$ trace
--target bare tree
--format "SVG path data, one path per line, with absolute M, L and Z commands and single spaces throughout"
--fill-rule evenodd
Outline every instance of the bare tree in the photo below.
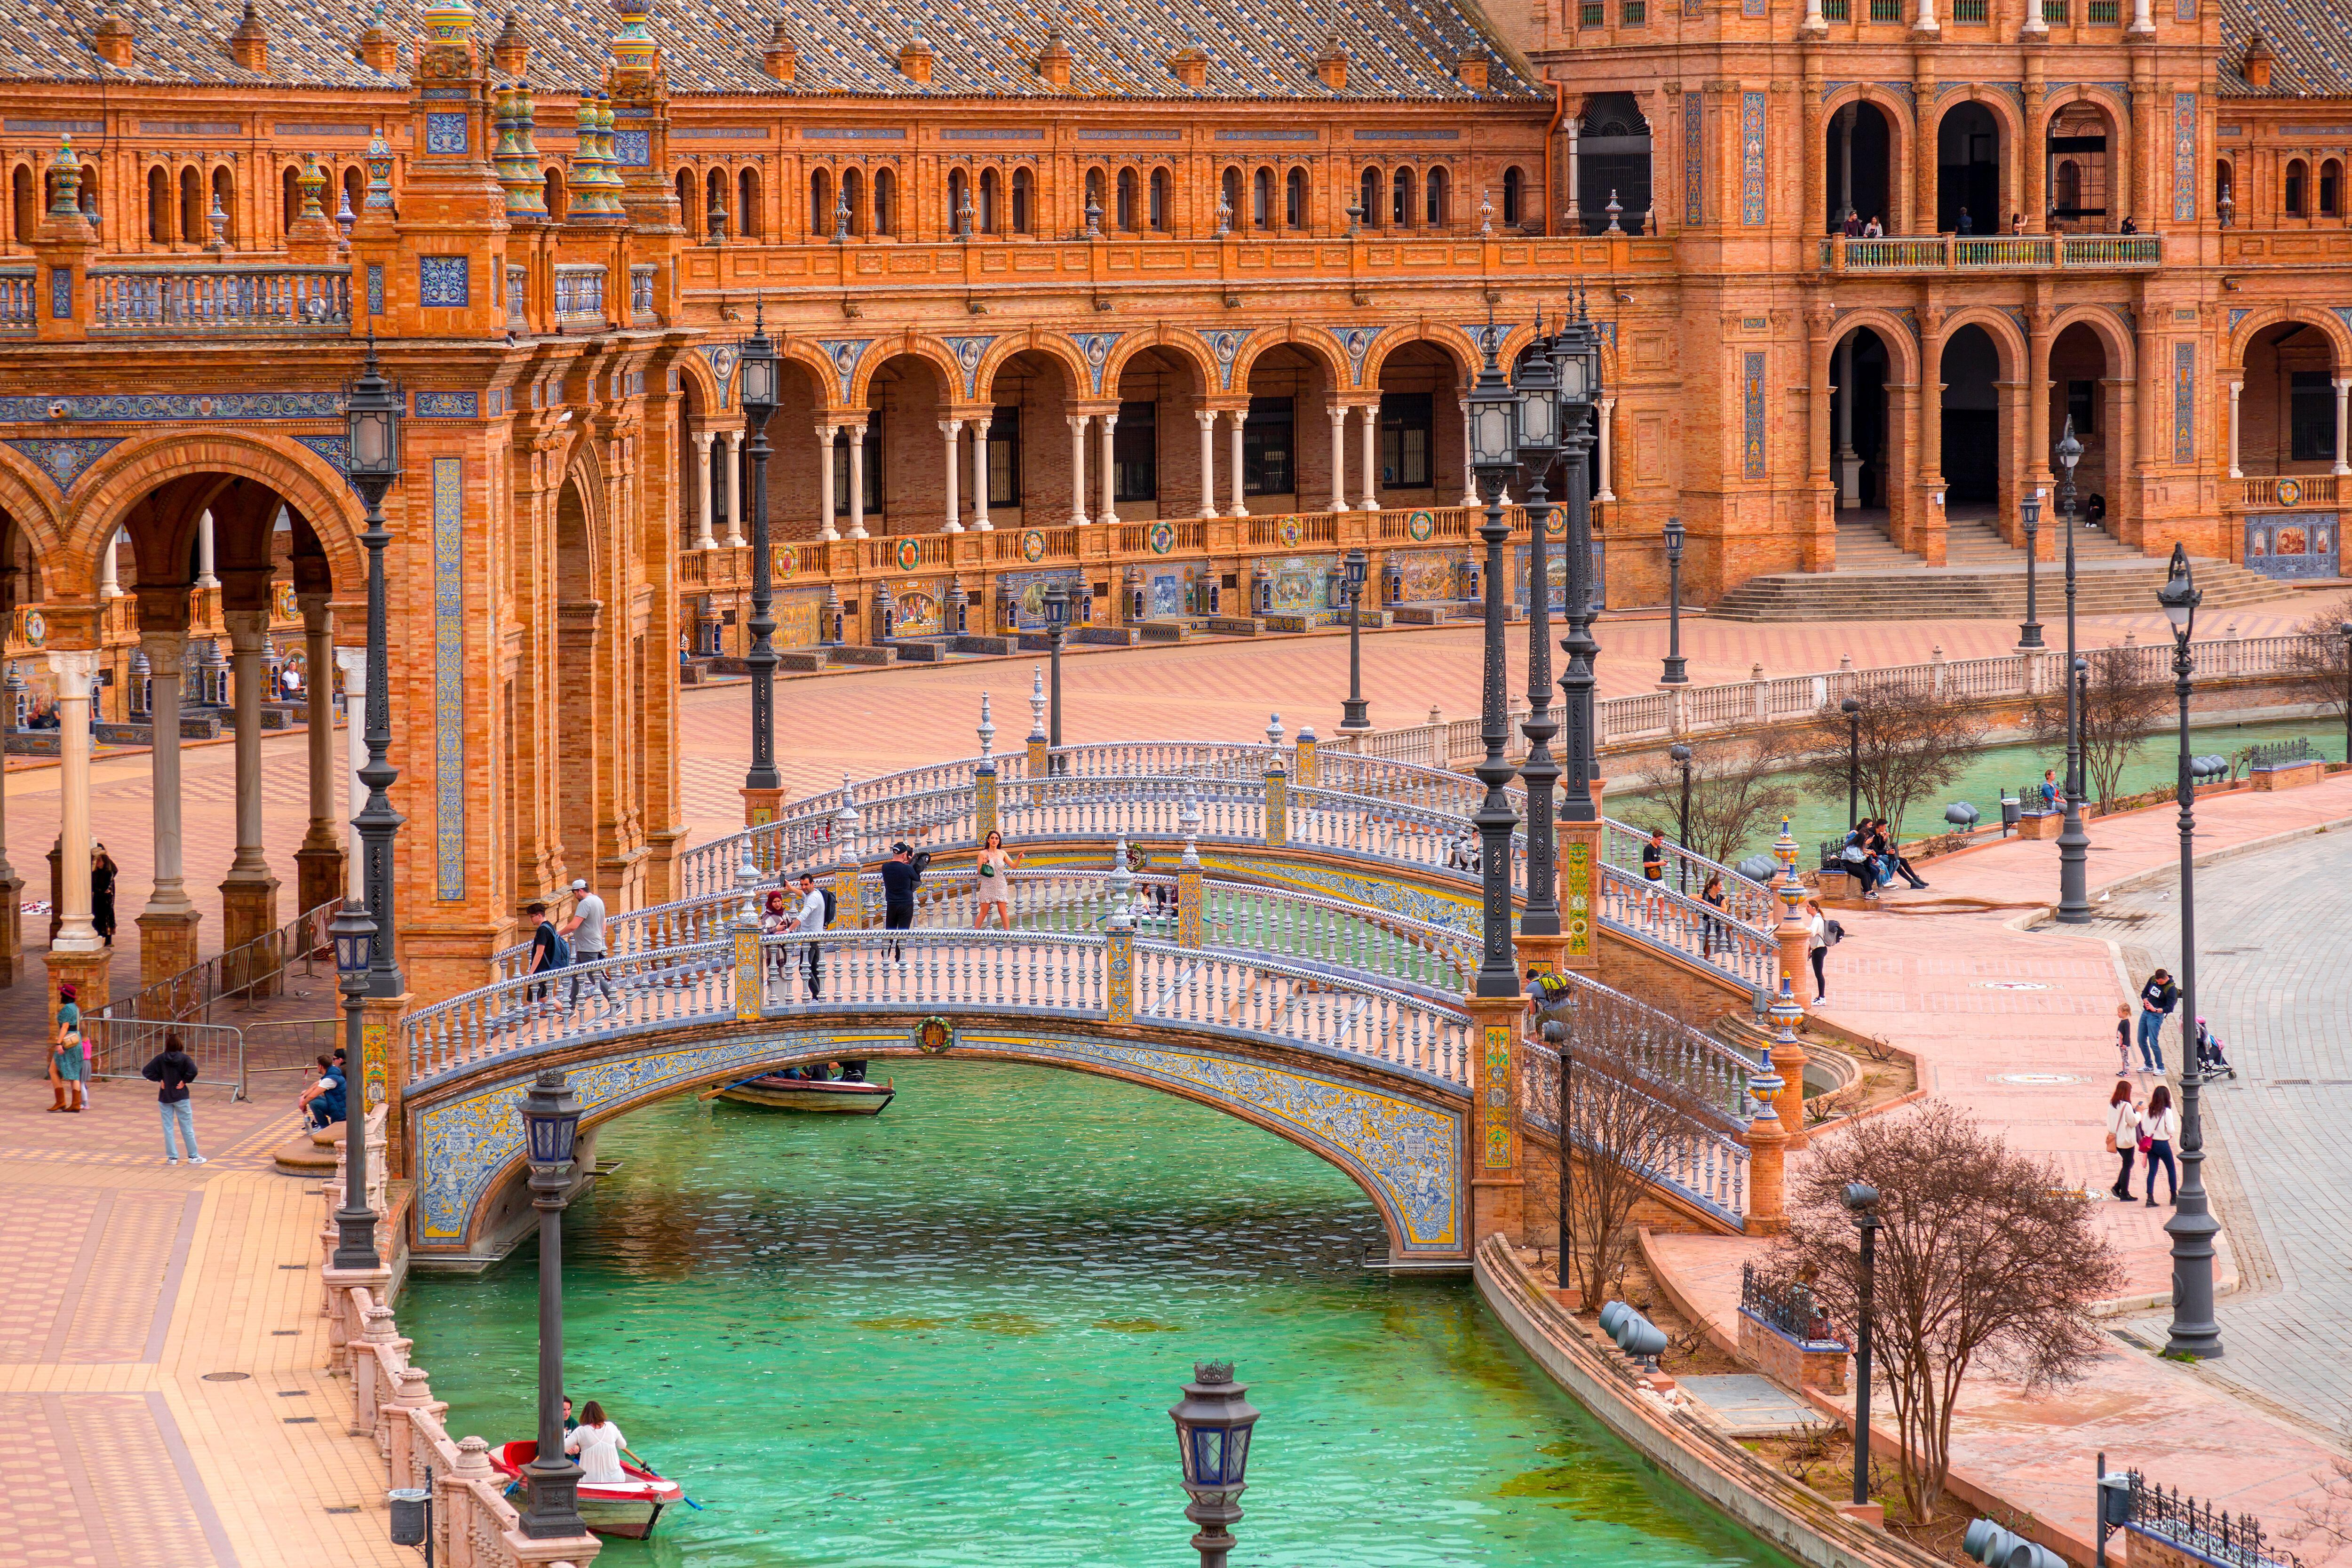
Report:
M 1569 1134 L 1574 1158 L 1569 1205 L 1573 1272 L 1585 1302 L 1597 1303 L 1624 1275 L 1633 1245 L 1632 1212 L 1662 1176 L 1682 1168 L 1696 1144 L 1733 1127 L 1732 1120 L 1690 1076 L 1689 1026 L 1654 1007 L 1603 987 L 1573 986 L 1544 1013 L 1545 1047 L 1528 1052 L 1528 1107 L 1536 1119 L 1558 1127 L 1558 1049 L 1564 1047 L 1570 1059 Z
M 1664 752 L 1654 754 L 1636 774 L 1631 787 L 1643 798 L 1633 819 L 1643 828 L 1660 827 L 1698 857 L 1729 866 L 1748 848 L 1771 837 L 1780 818 L 1793 812 L 1799 793 L 1780 777 L 1801 760 L 1801 749 L 1789 731 L 1771 731 L 1752 738 L 1692 743 L 1689 824 L 1686 838 L 1681 832 L 1682 768 Z
M 2319 1489 L 2316 1496 L 2306 1494 L 2295 1502 L 2300 1515 L 2298 1523 L 2285 1531 L 2285 1539 L 2332 1553 L 2352 1547 L 2352 1460 L 2338 1455 L 2330 1455 L 2327 1470 L 2311 1475 Z
M 2084 773 L 2093 797 L 2102 810 L 2113 810 L 2123 772 L 2138 755 L 2146 738 L 2166 725 L 2173 698 L 2170 682 L 2149 678 L 2141 650 L 2113 647 L 2085 652 L 2087 680 L 2080 706 L 2079 725 Z M 2066 694 L 2062 690 L 2041 695 L 2028 716 L 2028 725 L 2037 742 L 2063 747 L 2066 740 Z
M 2347 642 L 2340 627 L 2352 618 L 2352 598 L 2339 600 L 2310 616 L 2295 628 L 2301 639 L 2290 654 L 2291 665 L 2299 678 L 2300 696 L 2326 711 L 2341 716 L 2347 699 Z
M 1772 1256 L 1776 1271 L 1808 1278 L 1817 1297 L 1843 1325 L 1858 1322 L 1858 1233 L 1841 1198 L 1848 1183 L 1868 1184 L 1880 1193 L 1872 1320 L 1874 1350 L 1901 1433 L 1900 1479 L 1915 1521 L 1930 1521 L 1948 1481 L 1953 1409 L 1967 1374 L 1979 1366 L 2009 1375 L 2031 1391 L 2065 1385 L 2082 1376 L 2101 1342 L 2086 1314 L 2093 1302 L 2113 1295 L 2124 1278 L 2119 1261 L 2053 1164 L 2014 1152 L 1948 1101 L 1929 1101 L 1908 1114 L 1849 1123 L 1841 1132 L 1817 1136 L 1790 1198 L 1788 1233 Z
M 1859 679 L 1852 693 L 1860 705 L 1853 726 L 1836 700 L 1825 703 L 1807 724 L 1805 780 L 1815 795 L 1843 803 L 1848 792 L 1851 737 L 1858 733 L 1858 765 L 1855 770 L 1863 815 L 1888 819 L 1897 838 L 1906 810 L 1916 801 L 1959 777 L 1987 728 L 1983 718 L 1898 677 L 1865 676 Z

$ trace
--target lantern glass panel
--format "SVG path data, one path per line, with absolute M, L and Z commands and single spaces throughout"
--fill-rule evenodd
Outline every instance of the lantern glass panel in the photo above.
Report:
M 352 466 L 355 470 L 365 473 L 380 473 L 389 466 L 390 455 L 389 415 L 382 411 L 370 410 L 353 414 L 351 420 Z
M 1508 400 L 1482 402 L 1474 406 L 1474 464 L 1489 468 L 1508 466 L 1514 463 L 1516 456 L 1512 437 L 1512 405 Z
M 1557 446 L 1557 407 L 1550 385 L 1546 384 L 1529 388 L 1520 406 L 1522 446 L 1549 451 Z

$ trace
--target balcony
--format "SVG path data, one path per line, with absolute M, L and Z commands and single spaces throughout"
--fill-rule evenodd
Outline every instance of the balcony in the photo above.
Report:
M 223 265 L 194 267 L 121 265 L 92 268 L 88 273 L 93 306 L 92 331 L 111 337 L 287 334 L 347 336 L 351 329 L 351 278 L 349 266 Z
M 2082 234 L 1987 237 L 1933 236 L 1874 238 L 1825 237 L 1820 241 L 1820 268 L 1846 275 L 1909 275 L 1929 273 L 2149 270 L 2163 265 L 2163 236 Z
M 2334 509 L 2338 503 L 2340 479 L 2336 475 L 2249 476 L 2231 482 L 2237 487 L 2239 506 L 2252 509 L 2291 509 L 2300 507 L 2321 507 Z
M 34 301 L 35 269 L 28 266 L 0 268 L 0 334 L 30 333 L 35 331 Z

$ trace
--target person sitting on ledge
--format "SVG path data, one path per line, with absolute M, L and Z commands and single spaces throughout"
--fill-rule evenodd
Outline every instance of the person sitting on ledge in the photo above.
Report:
M 320 1075 L 316 1081 L 305 1088 L 298 1102 L 298 1109 L 303 1112 L 308 1126 L 320 1128 L 346 1120 L 346 1081 L 341 1068 L 329 1056 L 321 1055 L 314 1058 Z

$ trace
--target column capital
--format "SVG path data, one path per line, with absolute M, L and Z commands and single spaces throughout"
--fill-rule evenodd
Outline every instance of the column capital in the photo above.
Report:
M 719 433 L 715 431 L 698 429 L 689 431 L 690 437 L 696 445 L 707 453 Z
M 1085 414 L 1066 415 L 1066 423 L 1074 434 L 1083 434 L 1093 416 Z
M 964 422 L 958 418 L 940 419 L 937 424 L 941 433 L 946 436 L 954 437 L 961 431 Z
M 740 447 L 746 438 L 745 432 L 740 427 L 723 432 L 731 447 Z
M 152 674 L 160 678 L 178 678 L 183 672 L 183 663 L 190 634 L 182 630 L 148 630 L 142 628 L 138 647 L 147 658 Z
M 97 672 L 99 654 L 95 649 L 49 649 L 45 653 L 51 672 L 60 682 L 79 680 L 79 696 L 86 701 L 89 696 L 89 683 Z M 68 694 L 61 685 L 58 697 L 63 700 Z
M 1104 429 L 1108 432 L 1116 426 L 1118 417 L 1118 414 L 1114 412 L 1104 412 L 1097 416 Z M 2339 385 L 2345 384 L 2339 382 Z
M 222 620 L 230 636 L 232 655 L 259 655 L 268 634 L 270 616 L 267 610 L 223 610 Z
M 1194 411 L 1195 421 L 1203 432 L 1213 431 L 1219 416 L 1219 411 L 1215 409 L 1198 409 Z
M 333 650 L 336 666 L 343 677 L 346 693 L 357 694 L 364 691 L 367 663 L 367 651 L 364 647 L 338 646 Z
M 975 414 L 963 422 L 968 424 L 976 435 L 985 434 L 991 427 L 992 422 L 992 416 L 982 414 Z
M 306 636 L 331 635 L 331 613 L 332 596 L 330 592 L 320 591 L 297 594 L 297 603 L 301 614 Z

